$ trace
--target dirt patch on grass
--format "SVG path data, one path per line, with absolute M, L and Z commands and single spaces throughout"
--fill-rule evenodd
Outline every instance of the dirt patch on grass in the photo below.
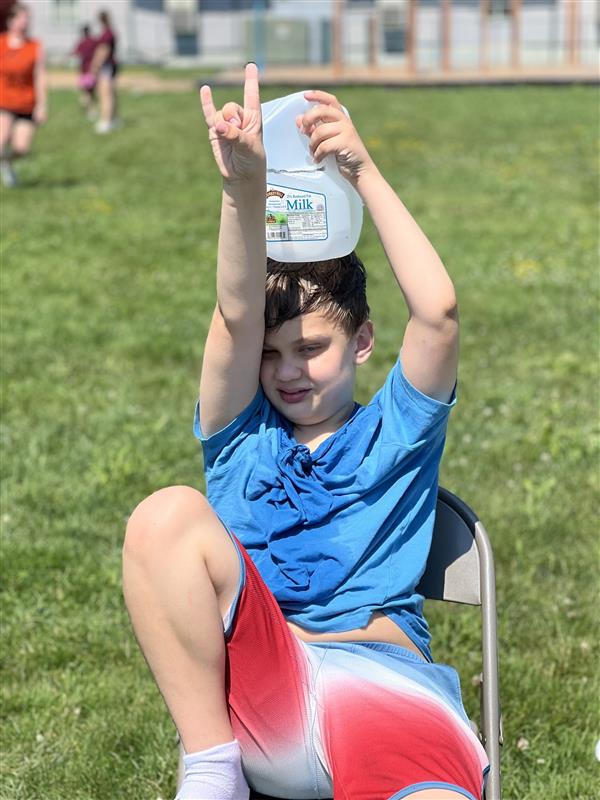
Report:
M 150 73 L 124 71 L 118 78 L 118 88 L 138 92 L 191 92 L 196 90 L 196 80 L 189 78 L 175 78 L 163 79 Z M 48 74 L 48 84 L 50 89 L 77 89 L 77 75 L 76 71 L 60 70 L 50 70 Z

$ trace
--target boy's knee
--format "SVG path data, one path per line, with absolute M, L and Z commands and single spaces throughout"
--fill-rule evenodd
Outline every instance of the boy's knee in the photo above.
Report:
M 212 512 L 210 505 L 204 496 L 195 489 L 185 486 L 171 486 L 157 491 L 140 502 L 130 516 L 126 530 L 124 544 L 124 558 L 151 558 L 165 547 L 171 547 L 188 532 L 194 523 L 201 522 L 205 515 Z

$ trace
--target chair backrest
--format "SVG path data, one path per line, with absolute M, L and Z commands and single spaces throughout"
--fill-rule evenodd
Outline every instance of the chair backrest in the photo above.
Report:
M 424 574 L 417 589 L 428 599 L 451 601 L 481 606 L 480 558 L 475 533 L 475 526 L 478 520 L 473 511 L 455 495 L 440 487 L 438 495 L 435 524 L 431 548 Z

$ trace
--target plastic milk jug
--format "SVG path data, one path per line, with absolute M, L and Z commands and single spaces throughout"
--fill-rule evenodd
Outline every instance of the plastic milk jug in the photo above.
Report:
M 317 165 L 311 156 L 308 137 L 297 129 L 295 120 L 297 115 L 305 113 L 314 103 L 309 103 L 299 92 L 262 104 L 263 136 L 267 162 L 266 234 L 268 256 L 279 261 L 295 262 L 324 260 L 344 256 L 355 248 L 361 232 L 363 211 L 360 197 L 354 188 L 339 172 L 334 155 L 329 155 Z

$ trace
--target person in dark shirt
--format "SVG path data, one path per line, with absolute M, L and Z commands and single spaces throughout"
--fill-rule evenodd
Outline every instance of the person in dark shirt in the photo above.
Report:
M 72 53 L 79 58 L 79 70 L 78 85 L 80 92 L 80 101 L 82 108 L 90 119 L 94 119 L 97 115 L 96 104 L 96 77 L 91 70 L 93 60 L 97 45 L 97 40 L 91 34 L 89 25 L 84 25 L 81 31 L 81 36 Z
M 96 41 L 97 45 L 91 66 L 91 72 L 96 76 L 98 97 L 100 106 L 100 117 L 96 126 L 96 132 L 102 134 L 110 133 L 117 125 L 117 105 L 116 78 L 118 70 L 118 64 L 116 54 L 117 37 L 111 26 L 111 21 L 108 12 L 102 11 L 97 15 L 103 31 Z

